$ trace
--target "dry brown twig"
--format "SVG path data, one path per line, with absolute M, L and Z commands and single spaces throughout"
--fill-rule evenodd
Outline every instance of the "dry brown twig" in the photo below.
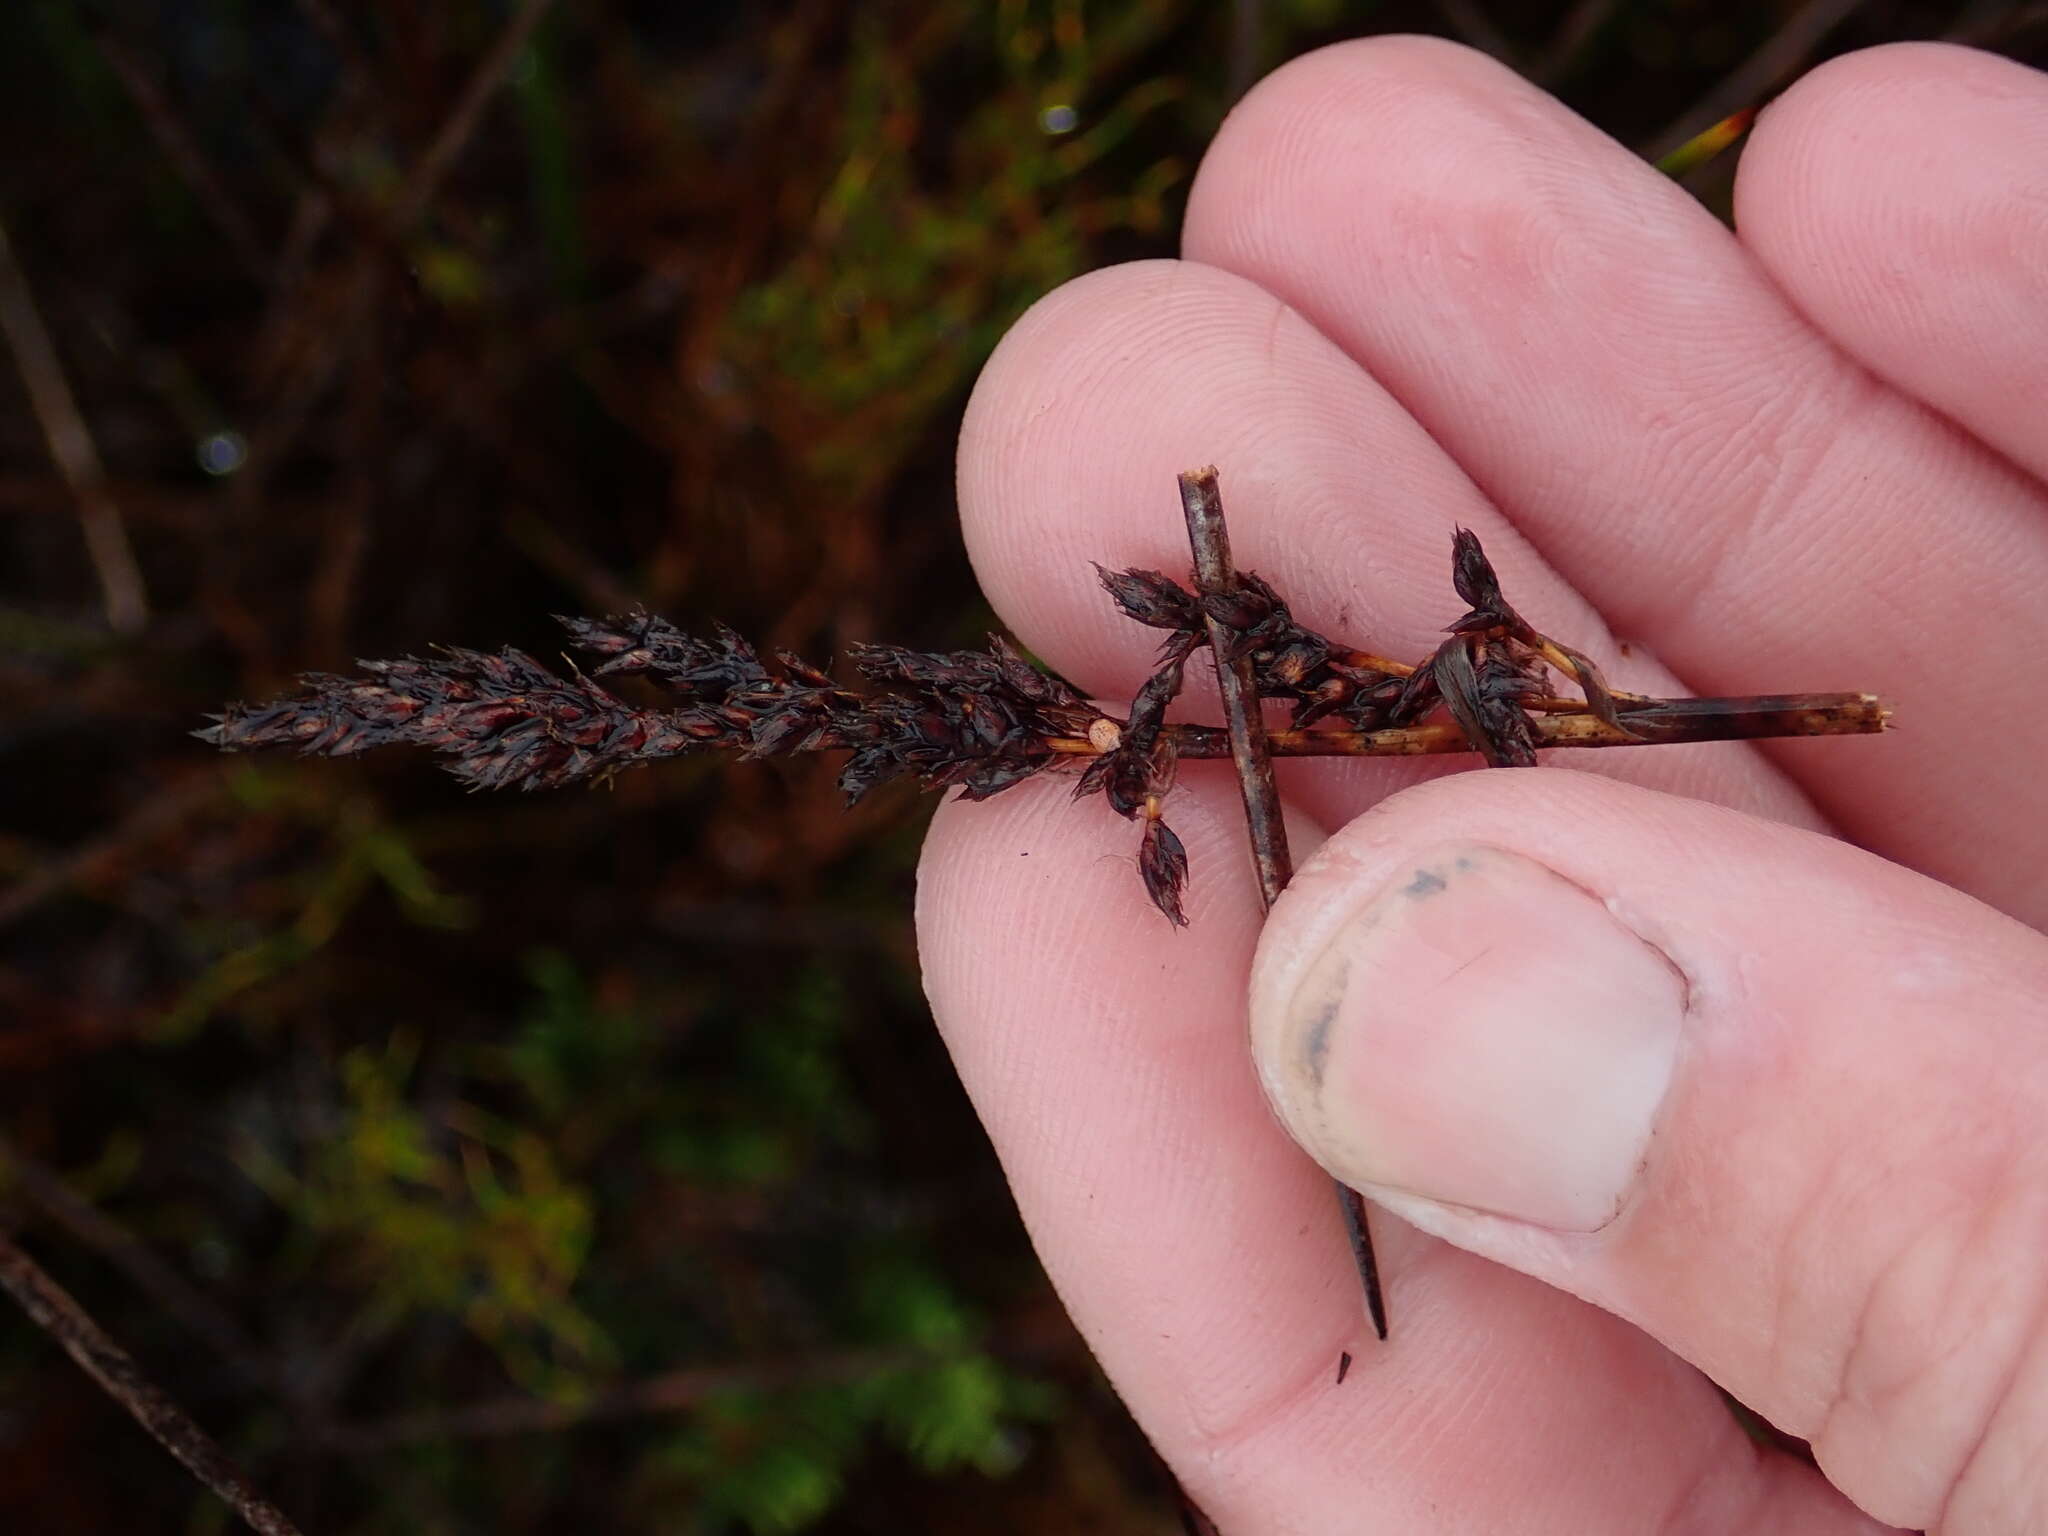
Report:
M 4 1232 L 0 1230 L 0 1286 L 12 1295 L 37 1325 L 56 1339 L 81 1367 L 143 1427 L 262 1536 L 299 1536 L 297 1527 L 259 1493 L 221 1447 L 141 1370 L 130 1356 L 109 1338 L 85 1311 Z
M 1178 485 L 1192 553 L 1195 590 L 1203 604 L 1205 630 L 1219 682 L 1232 760 L 1239 780 L 1263 910 L 1270 911 L 1294 873 L 1262 710 L 1255 652 L 1237 645 L 1237 633 L 1226 620 L 1241 592 L 1230 549 L 1216 469 L 1212 466 L 1180 475 Z M 1363 1197 L 1340 1180 L 1332 1181 L 1371 1323 L 1380 1340 L 1389 1334 L 1384 1296 Z

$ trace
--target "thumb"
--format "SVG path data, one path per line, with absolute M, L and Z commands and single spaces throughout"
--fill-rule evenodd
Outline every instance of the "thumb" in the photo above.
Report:
M 1454 775 L 1399 794 L 1340 832 L 1306 865 L 1267 923 L 1253 978 L 1253 1047 L 1268 1096 L 1288 1130 L 1328 1169 L 1426 1230 L 1603 1306 L 1644 1328 L 1781 1428 L 1811 1441 L 1822 1469 L 1868 1512 L 1891 1524 L 1985 1533 L 2048 1527 L 2048 940 L 1953 890 L 1818 835 L 1587 775 L 1534 770 Z

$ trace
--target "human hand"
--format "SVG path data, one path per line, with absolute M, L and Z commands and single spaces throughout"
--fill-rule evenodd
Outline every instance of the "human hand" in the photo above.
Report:
M 1183 260 L 1100 271 L 1043 300 L 1006 339 L 978 386 L 961 442 L 960 495 L 975 567 L 1007 625 L 1054 666 L 1105 697 L 1127 697 L 1148 669 L 1152 638 L 1109 609 L 1088 562 L 1186 568 L 1174 473 L 1218 463 L 1239 565 L 1273 578 L 1308 625 L 1398 655 L 1426 655 L 1449 617 L 1449 529 L 1475 528 L 1524 614 L 1589 650 L 1618 686 L 1662 695 L 1869 687 L 1896 706 L 1900 730 L 1882 739 L 1588 753 L 1506 774 L 1375 760 L 1282 764 L 1300 852 L 1337 827 L 1262 929 L 1234 782 L 1214 764 L 1185 765 L 1170 812 L 1194 863 L 1187 932 L 1162 923 L 1130 874 L 1130 829 L 1048 781 L 938 815 L 923 861 L 918 918 L 930 999 L 1052 1278 L 1120 1393 L 1224 1536 L 1286 1531 L 1847 1532 L 1894 1524 L 1982 1536 L 2048 1527 L 2048 939 L 2048 818 L 2041 792 L 2048 672 L 2034 617 L 2048 567 L 2048 78 L 1989 57 L 1936 46 L 1879 49 L 1820 68 L 1765 114 L 1742 159 L 1734 236 L 1652 169 L 1487 59 L 1440 42 L 1384 38 L 1316 53 L 1264 82 L 1226 123 L 1193 189 Z M 1244 1048 L 1248 977 L 1257 1067 L 1297 1137 L 1414 1227 L 1375 1211 L 1393 1338 L 1371 1340 L 1327 1180 L 1273 1119 Z M 1815 1448 L 1821 1471 L 1749 1441 L 1708 1379 Z

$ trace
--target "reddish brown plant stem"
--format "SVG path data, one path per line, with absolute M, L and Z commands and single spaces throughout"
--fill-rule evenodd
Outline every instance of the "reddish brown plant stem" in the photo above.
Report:
M 133 1359 L 100 1329 L 89 1314 L 4 1233 L 0 1232 L 0 1286 L 9 1292 L 37 1325 L 53 1336 L 88 1374 L 181 1462 L 220 1497 L 260 1536 L 299 1536 L 298 1528 L 279 1510 L 262 1497 L 221 1447 L 157 1386 L 145 1377 Z
M 1270 912 L 1293 872 L 1252 656 L 1239 645 L 1239 638 L 1205 602 L 1205 627 L 1216 669 L 1226 722 L 1224 733 L 1239 781 L 1264 908 Z M 1217 469 L 1210 466 L 1179 475 L 1179 490 L 1194 561 L 1193 576 L 1198 597 L 1224 599 L 1238 588 L 1220 498 Z M 1373 1328 L 1382 1341 L 1389 1334 L 1384 1297 L 1363 1199 L 1340 1180 L 1332 1180 Z
M 1631 734 L 1621 733 L 1587 713 L 1543 716 L 1532 721 L 1532 732 L 1540 748 L 1596 748 L 1880 733 L 1886 729 L 1890 711 L 1877 696 L 1865 693 L 1812 694 L 1660 699 L 1621 706 Z M 1365 732 L 1317 729 L 1269 731 L 1264 736 L 1270 757 L 1383 756 L 1438 755 L 1473 751 L 1471 744 L 1456 724 L 1443 722 Z M 1170 725 L 1163 729 L 1181 759 L 1207 760 L 1232 756 L 1228 732 L 1214 726 Z M 1047 746 L 1057 754 L 1080 757 L 1098 755 L 1099 744 L 1079 737 L 1052 739 Z

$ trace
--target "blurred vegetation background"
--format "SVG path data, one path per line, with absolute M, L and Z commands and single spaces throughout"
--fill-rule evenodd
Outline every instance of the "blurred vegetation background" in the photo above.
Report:
M 0 1217 L 311 1532 L 1171 1531 L 1168 1491 L 1034 1264 L 998 1170 L 928 1026 L 908 922 L 922 807 L 906 792 L 841 811 L 828 762 L 663 764 L 595 793 L 468 799 L 422 761 L 222 761 L 185 736 L 220 701 L 275 692 L 296 672 L 446 643 L 558 650 L 549 613 L 648 608 L 821 655 L 851 640 L 972 645 L 990 625 L 954 531 L 950 446 L 968 386 L 1001 331 L 1038 295 L 1091 266 L 1173 251 L 1179 207 L 1202 147 L 1236 93 L 1286 57 L 1342 37 L 1405 29 L 1454 35 L 1509 60 L 1628 144 L 1658 154 L 1833 52 L 1904 37 L 1957 37 L 2039 62 L 2048 51 L 2048 5 L 1756 0 L 1085 0 L 664 3 L 660 0 L 17 0 L 0 10 L 0 783 Z M 0 1528 L 23 1532 L 226 1529 L 229 1517 L 13 1308 L 0 1308 Z M 1726 200 L 1728 156 L 1693 174 L 1708 201 Z

